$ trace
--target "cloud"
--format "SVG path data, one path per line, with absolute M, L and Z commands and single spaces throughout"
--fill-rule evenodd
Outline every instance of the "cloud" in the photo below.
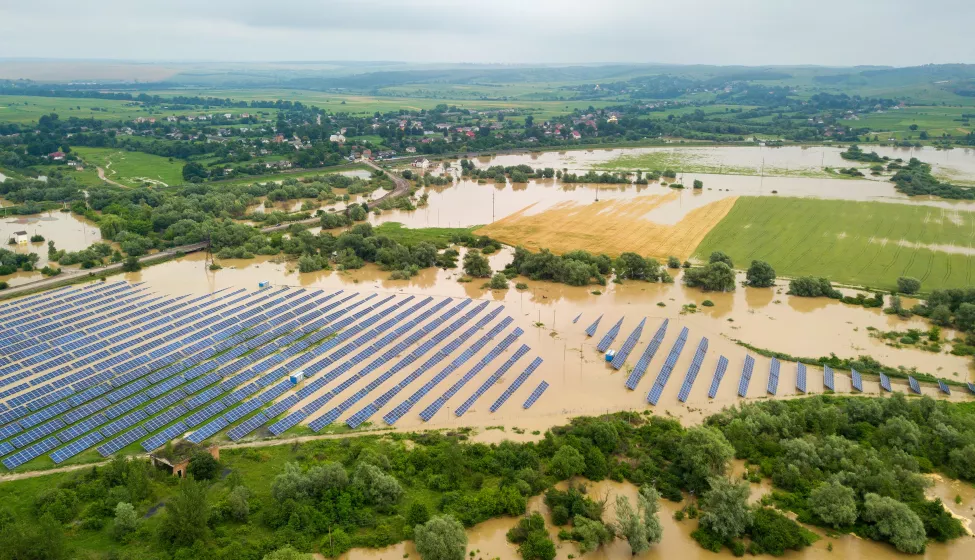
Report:
M 0 0 L 0 57 L 33 57 L 227 61 L 316 60 L 399 60 L 413 62 L 583 63 L 600 62 L 648 62 L 757 65 L 774 64 L 854 65 L 859 64 L 911 65 L 932 62 L 975 62 L 975 45 L 967 38 L 975 10 L 975 2 L 956 0 L 907 1 L 823 0 L 814 3 L 785 0 L 435 0 L 290 0 L 283 2 L 247 0 L 90 0 L 84 3 L 62 0 Z

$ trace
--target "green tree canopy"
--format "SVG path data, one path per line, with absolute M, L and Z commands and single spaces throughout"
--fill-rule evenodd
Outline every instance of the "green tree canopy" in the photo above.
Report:
M 867 522 L 873 524 L 872 529 L 880 539 L 890 541 L 899 551 L 918 554 L 924 551 L 927 539 L 923 523 L 918 516 L 909 506 L 890 497 L 870 493 L 865 496 L 864 502 L 863 519 Z
M 854 490 L 834 481 L 829 483 L 822 484 L 814 489 L 810 494 L 808 502 L 813 513 L 825 523 L 836 528 L 851 525 L 857 521 L 857 508 Z
M 754 260 L 751 264 L 746 273 L 747 285 L 754 287 L 770 287 L 775 285 L 776 273 L 770 264 L 764 261 Z
M 414 530 L 414 539 L 417 550 L 423 560 L 464 560 L 467 544 L 467 536 L 463 526 L 454 516 L 446 515 L 432 518 L 424 524 L 416 526 Z
M 723 476 L 711 478 L 710 489 L 704 495 L 701 501 L 701 506 L 704 511 L 700 519 L 700 524 L 725 542 L 743 535 L 748 529 L 752 522 L 752 512 L 748 504 L 748 499 L 750 491 L 748 483 L 744 481 L 734 482 Z
M 689 429 L 679 443 L 675 463 L 685 483 L 689 489 L 699 493 L 708 489 L 709 479 L 722 476 L 725 472 L 728 462 L 734 455 L 734 448 L 720 431 L 713 428 L 701 426 Z

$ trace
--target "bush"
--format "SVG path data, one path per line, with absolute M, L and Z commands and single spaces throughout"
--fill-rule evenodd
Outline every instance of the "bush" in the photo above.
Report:
M 701 288 L 705 291 L 716 291 L 729 292 L 735 290 L 735 275 L 729 264 L 722 260 L 718 260 L 710 263 L 702 267 L 688 269 L 684 274 L 683 282 L 690 287 L 697 287 Z
M 774 286 L 776 276 L 776 272 L 767 262 L 756 260 L 751 263 L 746 273 L 746 282 L 749 286 L 756 287 L 770 287 Z
M 921 284 L 920 280 L 909 277 L 899 277 L 897 280 L 897 287 L 899 292 L 908 295 L 916 294 L 920 290 Z
M 30 241 L 33 242 L 44 242 L 45 238 L 41 235 L 39 234 L 35 234 L 31 236 Z
M 674 256 L 669 256 L 667 262 L 667 267 L 673 269 L 678 269 L 681 267 L 681 263 L 679 259 Z
M 414 539 L 417 550 L 423 560 L 464 560 L 467 543 L 467 537 L 463 525 L 454 517 L 448 515 L 441 517 L 434 517 L 422 525 L 416 525 L 414 532 Z
M 828 279 L 824 278 L 806 277 L 799 277 L 790 280 L 788 294 L 803 297 L 829 297 L 835 299 L 842 299 L 842 294 L 834 289 Z
M 695 179 L 693 182 L 693 188 L 696 189 L 702 189 L 704 185 L 702 180 Z
M 516 289 L 521 290 L 525 290 L 529 288 L 529 286 L 527 284 L 523 283 L 517 283 L 515 286 Z
M 702 306 L 707 307 L 713 307 L 714 305 L 714 303 L 710 300 L 705 299 L 701 304 Z
M 495 290 L 500 290 L 508 288 L 508 283 L 507 278 L 504 273 L 498 272 L 493 275 L 489 284 L 490 289 Z
M 207 451 L 197 451 L 190 459 L 187 468 L 187 474 L 198 480 L 213 480 L 219 473 L 221 466 L 219 462 L 215 459 Z

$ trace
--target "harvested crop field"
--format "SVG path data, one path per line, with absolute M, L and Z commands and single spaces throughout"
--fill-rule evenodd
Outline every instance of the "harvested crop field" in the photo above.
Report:
M 665 195 L 642 196 L 626 200 L 608 200 L 585 204 L 564 202 L 537 213 L 532 213 L 533 205 L 476 231 L 478 234 L 490 236 L 510 245 L 521 245 L 531 250 L 548 249 L 559 254 L 574 250 L 584 250 L 616 256 L 624 252 L 635 252 L 645 256 L 664 258 L 672 255 L 684 259 L 689 257 L 711 229 L 725 217 L 735 203 L 736 197 L 725 198 L 690 210 L 672 225 L 655 222 L 648 218 L 648 214 L 669 210 L 665 205 L 674 202 L 673 212 L 682 212 L 677 205 L 679 193 L 669 193 Z
M 894 290 L 898 276 L 910 276 L 922 280 L 922 290 L 971 286 L 975 261 L 975 212 L 955 211 L 918 205 L 795 198 L 757 197 L 740 197 L 724 220 L 712 229 L 695 252 L 695 256 L 702 259 L 717 249 L 731 255 L 738 268 L 744 268 L 754 259 L 767 261 L 783 276 L 813 275 L 827 277 L 835 282 Z

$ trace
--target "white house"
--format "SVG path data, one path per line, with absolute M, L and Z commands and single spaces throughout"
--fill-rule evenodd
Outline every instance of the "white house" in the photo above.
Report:
M 417 168 L 425 168 L 429 166 L 429 161 L 425 158 L 416 158 L 412 163 L 412 167 Z
M 341 144 L 346 142 L 346 138 L 344 135 L 340 134 L 334 134 L 330 135 L 329 140 L 332 142 L 340 143 Z
M 25 231 L 19 231 L 14 233 L 16 243 L 21 244 L 27 244 L 29 240 L 29 234 Z

